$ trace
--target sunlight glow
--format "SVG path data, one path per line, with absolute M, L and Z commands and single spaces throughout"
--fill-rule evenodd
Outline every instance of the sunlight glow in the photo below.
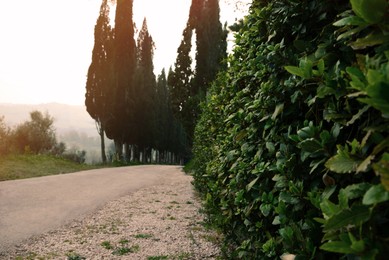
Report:
M 2 1 L 0 20 L 0 103 L 16 103 L 33 104 L 54 102 L 61 103 L 82 105 L 84 101 L 86 74 L 90 64 L 94 40 L 94 28 L 102 0 L 20 0 L 18 1 Z M 163 67 L 167 69 L 174 64 L 176 53 L 182 37 L 182 33 L 188 18 L 191 0 L 134 0 L 134 21 L 139 31 L 142 24 L 143 18 L 147 17 L 148 27 L 156 45 L 154 61 L 155 73 L 159 74 Z M 223 6 L 222 23 L 228 19 L 230 25 L 234 20 L 233 5 L 229 5 L 227 9 Z

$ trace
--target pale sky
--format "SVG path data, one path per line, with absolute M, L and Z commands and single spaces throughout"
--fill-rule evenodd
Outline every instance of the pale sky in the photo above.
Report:
M 76 105 L 84 105 L 86 76 L 90 63 L 94 41 L 94 28 L 102 0 L 0 0 L 0 103 L 31 104 L 49 103 L 53 102 Z M 164 68 L 168 69 L 175 61 L 177 49 L 180 43 L 183 30 L 188 18 L 191 0 L 134 0 L 134 21 L 139 29 L 144 17 L 147 17 L 149 30 L 156 44 L 154 62 L 155 70 L 157 74 Z M 221 0 L 222 10 L 222 23 L 228 20 L 231 25 L 237 16 L 241 18 L 241 14 L 234 12 L 234 5 L 224 5 Z

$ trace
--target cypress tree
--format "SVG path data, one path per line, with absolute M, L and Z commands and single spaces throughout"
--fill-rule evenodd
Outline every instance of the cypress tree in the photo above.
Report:
M 192 86 L 193 72 L 191 67 L 192 61 L 190 54 L 192 46 L 192 37 L 193 31 L 190 27 L 190 23 L 188 23 L 183 33 L 183 38 L 181 43 L 178 49 L 178 53 L 176 61 L 174 65 L 175 70 L 169 72 L 168 83 L 170 87 L 171 100 L 173 113 L 174 113 L 178 120 L 182 122 L 186 129 L 191 129 L 193 117 L 192 108 L 190 104 L 190 100 L 193 94 L 192 91 Z
M 156 89 L 156 82 L 153 63 L 154 47 L 154 42 L 148 30 L 146 17 L 143 22 L 141 30 L 140 30 L 137 42 L 137 61 L 136 84 L 136 94 L 137 98 L 136 103 L 136 113 L 135 117 L 136 119 L 135 123 L 138 130 L 136 143 L 141 150 L 143 150 L 143 161 L 146 162 L 146 157 L 151 158 L 151 148 L 154 144 L 154 134 L 155 106 L 154 108 Z
M 155 147 L 159 152 L 158 159 L 157 161 L 161 163 L 163 161 L 165 152 L 167 150 L 169 143 L 168 135 L 169 125 L 169 118 L 171 113 L 170 106 L 170 102 L 168 90 L 167 80 L 165 70 L 163 69 L 158 77 L 157 81 L 156 98 L 156 105 L 157 107 L 155 115 L 155 122 L 157 127 L 154 128 L 156 137 L 155 142 Z
M 92 61 L 88 71 L 86 86 L 85 103 L 87 111 L 95 121 L 101 140 L 101 153 L 103 164 L 107 160 L 105 152 L 105 146 L 104 142 L 105 128 L 110 115 L 109 110 L 110 110 L 108 101 L 111 87 L 112 87 L 112 50 L 113 32 L 109 22 L 109 6 L 107 0 L 103 0 L 100 9 L 100 13 L 96 23 L 94 32 L 95 40 L 94 47 L 92 53 Z
M 114 42 L 114 78 L 115 82 L 113 92 L 113 107 L 112 111 L 113 117 L 106 130 L 108 138 L 114 139 L 117 156 L 121 159 L 123 146 L 124 143 L 135 143 L 133 138 L 135 135 L 134 116 L 135 104 L 134 77 L 136 65 L 136 46 L 134 38 L 133 12 L 133 0 L 118 0 L 117 3 L 115 19 L 115 27 L 114 31 L 115 35 Z
M 223 28 L 220 22 L 220 15 L 219 0 L 192 0 L 188 22 L 183 34 L 183 39 L 179 47 L 174 71 L 168 78 L 171 93 L 173 112 L 184 128 L 187 138 L 186 142 L 188 146 L 187 149 L 191 149 L 195 124 L 200 112 L 199 104 L 205 98 L 206 92 L 211 82 L 215 79 L 217 74 L 222 68 L 222 62 L 226 57 L 227 41 L 226 43 L 227 32 L 226 28 Z M 191 71 L 192 60 L 190 56 L 192 45 L 192 37 L 194 31 L 196 34 L 196 62 L 195 71 Z
M 223 61 L 226 57 L 227 41 L 226 43 L 227 34 L 227 30 L 223 28 L 220 22 L 220 13 L 219 0 L 208 0 L 204 2 L 201 14 L 196 25 L 196 35 L 197 37 L 196 42 L 197 46 L 196 59 L 196 70 L 194 86 L 194 90 L 196 94 L 204 95 L 211 82 L 215 79 L 217 74 L 221 67 Z

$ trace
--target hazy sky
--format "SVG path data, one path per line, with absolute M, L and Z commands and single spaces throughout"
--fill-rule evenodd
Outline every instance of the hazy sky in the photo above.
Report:
M 94 28 L 102 0 L 0 0 L 0 103 L 15 103 L 34 104 L 55 102 L 80 105 L 84 104 L 85 85 L 87 71 L 91 61 L 91 57 L 94 41 Z M 177 48 L 180 43 L 183 30 L 188 17 L 191 0 L 134 0 L 134 21 L 139 29 L 144 17 L 147 17 L 149 30 L 156 44 L 154 64 L 158 74 L 164 66 L 167 70 L 175 61 Z M 233 11 L 234 4 L 222 6 L 222 23 L 228 20 L 231 24 L 236 17 L 241 15 Z

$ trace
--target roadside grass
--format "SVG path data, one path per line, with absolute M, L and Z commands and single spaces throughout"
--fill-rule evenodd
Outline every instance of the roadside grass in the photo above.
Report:
M 130 241 L 126 239 L 122 239 L 117 243 L 121 245 L 119 246 L 114 246 L 111 242 L 107 241 L 103 241 L 100 245 L 106 249 L 109 250 L 113 250 L 112 253 L 112 255 L 122 256 L 131 253 L 135 253 L 140 251 L 140 246 L 136 244 L 131 246 L 132 247 L 128 247 L 128 245 Z
M 60 174 L 68 173 L 98 168 L 100 168 L 103 166 L 95 165 L 79 164 L 68 160 L 50 155 L 42 155 L 25 154 L 21 155 L 8 155 L 0 158 L 0 181 L 13 180 L 37 177 Z
M 141 233 L 134 236 L 134 237 L 138 239 L 147 239 L 153 237 L 153 236 L 154 235 Z

